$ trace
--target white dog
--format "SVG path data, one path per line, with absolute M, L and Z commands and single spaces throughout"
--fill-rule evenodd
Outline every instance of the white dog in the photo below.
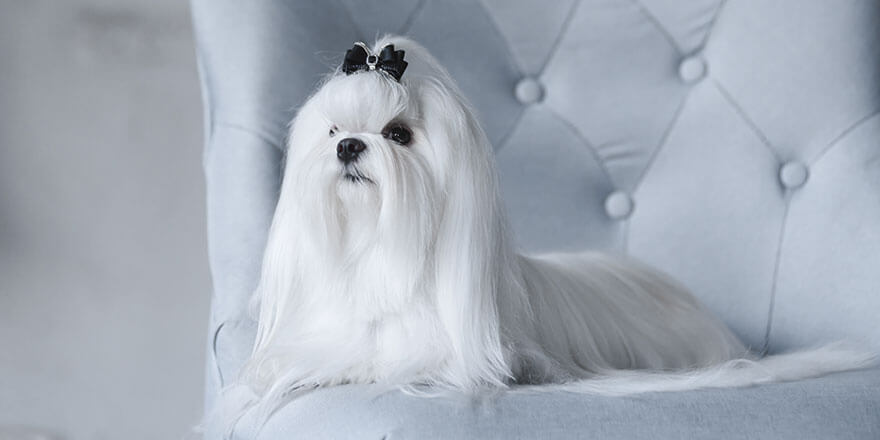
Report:
M 553 387 L 592 393 L 613 394 L 719 386 L 740 386 L 770 381 L 790 380 L 869 365 L 872 355 L 837 346 L 757 360 L 720 321 L 712 316 L 680 284 L 641 264 L 600 254 L 524 256 L 515 252 L 501 203 L 491 145 L 448 73 L 421 47 L 405 38 L 385 37 L 371 49 L 358 44 L 348 52 L 344 66 L 329 77 L 301 109 L 292 124 L 282 189 L 270 232 L 255 302 L 259 322 L 255 349 L 239 380 L 257 396 L 251 403 L 270 411 L 297 392 L 342 383 L 375 383 L 396 386 L 428 385 L 471 393 L 518 384 L 561 384 Z

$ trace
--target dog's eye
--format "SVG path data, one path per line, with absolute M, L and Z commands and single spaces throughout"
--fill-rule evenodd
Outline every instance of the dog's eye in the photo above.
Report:
M 399 122 L 392 122 L 385 127 L 382 131 L 382 136 L 398 144 L 406 146 L 411 142 L 412 133 L 407 126 Z
M 336 135 L 338 129 L 336 126 L 332 126 L 329 131 L 329 136 L 332 137 Z

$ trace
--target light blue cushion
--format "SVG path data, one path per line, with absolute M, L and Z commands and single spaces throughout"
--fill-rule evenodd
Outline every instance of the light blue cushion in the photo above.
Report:
M 254 326 L 246 311 L 247 300 L 256 284 L 262 251 L 277 196 L 286 125 L 323 75 L 337 66 L 350 44 L 387 32 L 406 34 L 423 43 L 449 70 L 476 109 L 496 149 L 504 197 L 519 244 L 528 251 L 603 249 L 631 254 L 679 278 L 753 348 L 777 351 L 848 337 L 880 349 L 880 196 L 880 3 L 875 0 L 777 0 L 770 2 L 706 0 L 510 0 L 317 0 L 281 1 L 192 0 L 206 111 L 205 167 L 208 195 L 208 227 L 214 294 L 206 396 L 209 408 L 218 387 L 233 378 L 252 344 Z M 744 391 L 694 393 L 646 398 L 668 413 L 628 400 L 559 396 L 502 399 L 500 405 L 524 405 L 522 420 L 467 418 L 455 429 L 512 432 L 547 421 L 547 428 L 576 434 L 598 426 L 660 426 L 671 436 L 693 421 L 735 438 L 745 432 L 797 433 L 803 427 L 850 429 L 854 437 L 868 425 L 846 425 L 833 419 L 850 420 L 841 406 L 822 407 L 823 393 L 855 389 L 860 380 L 873 391 L 840 398 L 858 408 L 876 404 L 877 373 L 834 376 L 816 381 Z M 282 411 L 271 424 L 306 431 L 330 423 L 315 415 L 318 407 L 339 427 L 346 413 L 366 424 L 373 408 L 359 403 L 355 391 L 329 390 Z M 444 404 L 386 398 L 381 408 L 402 418 L 377 427 L 377 431 L 435 425 Z M 744 418 L 764 400 L 783 403 L 775 425 L 752 425 Z M 574 402 L 591 406 L 581 425 L 576 413 L 549 409 L 575 407 Z M 651 423 L 635 425 L 645 414 L 657 414 Z M 625 412 L 620 405 L 635 405 L 636 413 Z M 330 412 L 332 405 L 343 405 L 348 411 Z
M 737 390 L 709 390 L 679 393 L 655 393 L 623 398 L 595 397 L 567 393 L 537 394 L 506 393 L 492 400 L 476 401 L 414 397 L 395 392 L 376 397 L 369 386 L 341 386 L 320 391 L 284 406 L 258 433 L 249 419 L 242 420 L 237 433 L 239 439 L 384 439 L 388 440 L 419 439 L 685 439 L 689 438 L 802 440 L 806 439 L 875 440 L 880 437 L 880 368 L 864 371 L 843 373 L 795 383 L 776 384 Z

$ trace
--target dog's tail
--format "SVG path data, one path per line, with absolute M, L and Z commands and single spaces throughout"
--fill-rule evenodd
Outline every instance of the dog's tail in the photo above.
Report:
M 565 391 L 596 395 L 617 396 L 653 392 L 685 391 L 709 388 L 724 388 L 743 387 L 768 383 L 792 381 L 816 377 L 831 373 L 868 368 L 878 364 L 878 354 L 840 342 L 813 349 L 775 355 L 753 359 L 735 359 L 715 366 L 686 371 L 664 372 L 637 370 L 614 370 L 605 372 L 589 379 L 575 381 L 547 387 L 532 386 L 520 388 L 524 391 Z

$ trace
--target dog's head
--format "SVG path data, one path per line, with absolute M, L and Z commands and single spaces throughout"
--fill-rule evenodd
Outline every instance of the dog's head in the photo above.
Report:
M 491 147 L 470 109 L 446 71 L 421 47 L 407 39 L 390 37 L 379 40 L 369 53 L 380 53 L 383 48 L 390 48 L 407 57 L 410 66 L 402 77 L 380 69 L 352 69 L 345 66 L 330 76 L 300 110 L 291 127 L 285 182 L 286 190 L 314 213 L 319 208 L 328 215 L 319 221 L 338 230 L 340 238 L 352 227 L 358 227 L 358 234 L 367 234 L 371 228 L 374 234 L 409 235 L 408 247 L 425 248 L 430 244 L 422 241 L 436 234 L 447 204 L 477 202 L 485 192 L 494 190 L 493 168 L 487 165 L 491 159 Z

